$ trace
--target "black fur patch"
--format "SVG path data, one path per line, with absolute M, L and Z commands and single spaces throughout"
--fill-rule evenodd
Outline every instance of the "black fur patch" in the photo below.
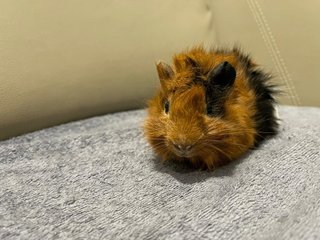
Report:
M 270 79 L 272 78 L 271 75 L 264 72 L 256 67 L 251 61 L 248 55 L 242 54 L 239 49 L 233 49 L 233 53 L 237 56 L 242 65 L 245 70 L 249 83 L 251 87 L 255 92 L 256 98 L 256 109 L 257 111 L 254 117 L 258 134 L 255 140 L 255 145 L 258 146 L 261 141 L 268 137 L 276 134 L 278 129 L 277 119 L 275 115 L 275 100 L 274 95 L 278 93 L 275 89 L 276 86 L 269 83 Z
M 256 113 L 254 117 L 257 133 L 255 140 L 255 146 L 257 146 L 265 139 L 277 133 L 278 127 L 277 119 L 275 115 L 275 106 L 276 102 L 274 97 L 279 91 L 275 90 L 276 86 L 269 83 L 272 75 L 266 73 L 260 69 L 257 68 L 255 64 L 253 64 L 250 57 L 244 54 L 237 47 L 231 50 L 220 48 L 220 49 L 211 50 L 217 54 L 235 55 L 245 71 L 250 87 L 254 90 L 256 97 Z M 193 80 L 193 84 L 199 84 L 204 85 L 206 92 L 207 109 L 208 115 L 223 117 L 224 111 L 223 104 L 228 95 L 228 91 L 223 88 L 208 88 L 208 81 L 205 81 L 201 76 L 209 74 L 209 73 L 201 74 L 197 62 L 193 59 L 188 59 L 188 63 L 195 69 L 195 75 Z
M 207 110 L 206 108 L 207 114 L 210 117 L 216 116 L 214 117 L 223 117 L 224 113 L 224 103 L 227 97 L 227 95 L 228 89 L 220 88 L 212 88 L 207 85 L 205 88 L 206 92 L 205 94 L 206 98 L 206 102 Z
M 207 116 L 223 116 L 224 112 L 223 106 L 226 98 L 227 98 L 229 90 L 230 90 L 235 80 L 236 76 L 236 72 L 234 68 L 227 62 L 223 62 L 214 68 L 208 75 L 208 80 L 205 88 L 206 90 L 206 94 Z

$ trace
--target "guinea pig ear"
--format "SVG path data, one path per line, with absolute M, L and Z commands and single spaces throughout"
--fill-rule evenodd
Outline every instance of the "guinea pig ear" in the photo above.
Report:
M 166 63 L 162 61 L 158 61 L 156 65 L 158 74 L 161 84 L 164 84 L 165 81 L 172 78 L 174 74 L 173 70 L 172 70 L 171 66 Z
M 191 67 L 192 70 L 194 74 L 194 79 L 195 83 L 199 78 L 201 83 L 202 82 L 200 69 L 199 65 L 197 61 L 191 57 L 187 56 L 185 60 L 186 66 Z
M 191 67 L 194 68 L 198 68 L 198 63 L 192 58 L 188 56 L 187 56 L 185 60 L 186 65 Z
M 235 69 L 229 62 L 225 61 L 217 66 L 209 73 L 208 78 L 209 85 L 216 87 L 218 87 L 227 88 L 232 86 L 234 82 L 236 77 L 236 73 Z

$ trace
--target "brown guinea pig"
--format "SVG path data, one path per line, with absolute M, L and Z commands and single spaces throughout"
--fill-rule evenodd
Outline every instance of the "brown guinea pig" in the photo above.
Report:
M 229 50 L 211 50 L 207 51 L 202 47 L 196 47 L 173 56 L 173 68 L 164 62 L 158 62 L 157 69 L 161 86 L 154 97 L 149 102 L 148 115 L 144 125 L 145 134 L 148 141 L 155 151 L 159 155 L 165 160 L 172 159 L 180 161 L 185 160 L 189 161 L 197 167 L 205 167 L 211 169 L 229 162 L 238 158 L 267 137 L 276 133 L 278 125 L 275 113 L 274 86 L 269 84 L 270 76 L 259 69 L 255 63 L 247 56 L 243 54 L 236 48 Z

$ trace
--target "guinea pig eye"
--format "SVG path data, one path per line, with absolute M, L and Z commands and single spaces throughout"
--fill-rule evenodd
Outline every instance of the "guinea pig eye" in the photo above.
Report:
M 164 108 L 166 115 L 169 111 L 169 101 L 166 100 L 164 104 Z

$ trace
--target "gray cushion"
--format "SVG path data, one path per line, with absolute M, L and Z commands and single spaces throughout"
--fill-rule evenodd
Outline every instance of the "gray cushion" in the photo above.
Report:
M 260 148 L 251 152 L 240 160 L 212 172 L 204 171 L 194 171 L 187 166 L 170 162 L 162 164 L 153 153 L 143 137 L 141 126 L 146 112 L 141 110 L 112 114 L 72 123 L 36 132 L 6 141 L 0 142 L 0 239 L 51 239 L 55 238 L 112 239 L 278 239 L 320 239 L 320 161 L 319 156 L 320 136 L 320 108 L 286 107 L 281 106 L 279 111 L 282 121 L 280 134 L 264 143 Z

